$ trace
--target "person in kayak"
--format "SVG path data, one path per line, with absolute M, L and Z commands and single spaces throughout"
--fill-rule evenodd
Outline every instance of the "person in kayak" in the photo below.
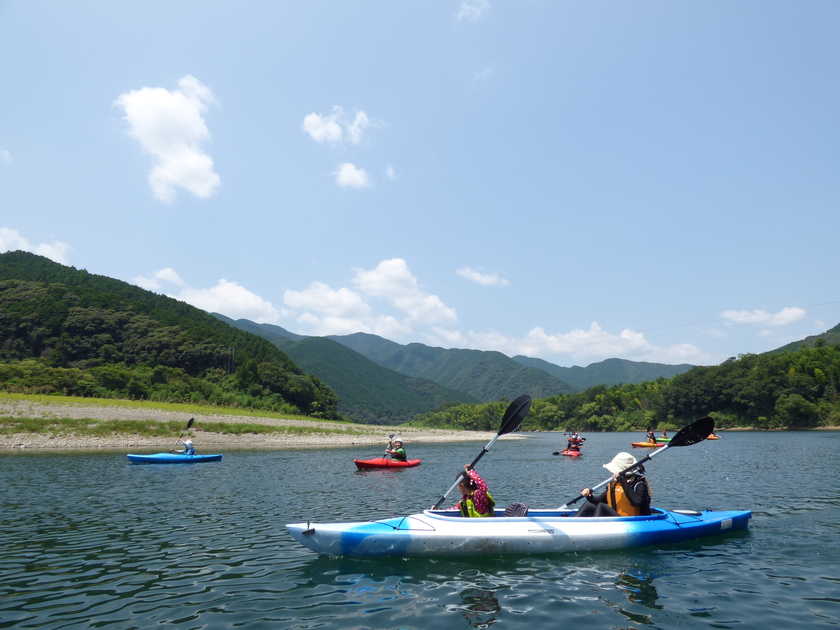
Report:
M 622 475 L 622 471 L 636 463 L 636 458 L 624 451 L 615 456 L 613 460 L 602 466 L 614 474 L 603 495 L 594 497 L 590 488 L 585 488 L 579 493 L 587 499 L 587 503 L 581 506 L 575 516 L 585 517 L 594 516 L 629 516 L 650 515 L 651 492 L 649 484 L 644 474 L 644 467 L 640 466 L 634 470 Z
M 407 459 L 406 453 L 401 438 L 397 438 L 393 440 L 393 443 L 389 441 L 389 447 L 385 452 L 390 455 L 392 460 L 405 462 Z
M 662 433 L 660 437 L 663 439 L 667 439 L 668 438 L 667 433 L 667 431 L 663 429 Z
M 457 505 L 448 509 L 452 510 L 459 509 L 464 517 L 494 517 L 495 502 L 488 490 L 487 485 L 477 472 L 465 465 L 466 474 L 458 485 L 458 489 L 462 496 Z
M 183 455 L 196 455 L 196 450 L 194 447 L 193 442 L 191 438 L 187 438 L 186 440 L 177 440 L 183 444 L 184 444 Z
M 654 444 L 657 442 L 655 432 L 649 427 L 647 430 L 646 437 L 648 442 Z
M 567 450 L 574 451 L 580 451 L 583 443 L 586 439 L 579 436 L 578 432 L 574 432 L 569 438 L 567 442 Z

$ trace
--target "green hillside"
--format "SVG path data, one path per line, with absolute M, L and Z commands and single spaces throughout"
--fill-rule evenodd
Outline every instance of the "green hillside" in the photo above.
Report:
M 28 391 L 85 396 L 143 398 L 165 401 L 236 405 L 338 419 L 336 394 L 316 377 L 308 376 L 273 344 L 253 334 L 232 327 L 205 312 L 180 301 L 147 291 L 127 283 L 62 265 L 30 253 L 18 251 L 0 254 L 0 383 L 7 391 Z
M 633 361 L 622 359 L 613 358 L 594 363 L 586 367 L 573 366 L 569 368 L 558 366 L 540 359 L 517 355 L 512 360 L 524 365 L 541 369 L 581 391 L 597 385 L 615 385 L 624 383 L 629 384 L 655 380 L 660 377 L 669 378 L 676 376 L 690 370 L 693 366 L 686 364 L 673 365 Z
M 341 399 L 338 411 L 357 422 L 380 424 L 402 424 L 418 414 L 427 412 L 446 403 L 457 402 L 462 403 L 479 402 L 474 398 L 461 392 L 445 388 L 429 380 L 408 377 L 383 367 L 330 339 L 319 337 L 310 337 L 286 346 L 286 351 L 297 364 L 329 384 Z
M 571 386 L 539 369 L 521 365 L 499 352 L 431 347 L 417 343 L 401 345 L 364 332 L 350 335 L 329 337 L 383 366 L 409 376 L 428 379 L 446 387 L 467 393 L 483 402 L 497 401 L 503 398 L 511 400 L 524 393 L 536 398 L 575 391 Z

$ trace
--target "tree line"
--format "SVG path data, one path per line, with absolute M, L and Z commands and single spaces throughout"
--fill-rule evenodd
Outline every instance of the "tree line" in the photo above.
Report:
M 646 428 L 676 430 L 703 416 L 712 415 L 718 428 L 748 427 L 757 429 L 808 428 L 840 425 L 840 403 L 837 398 L 840 379 L 840 344 L 826 345 L 818 339 L 814 347 L 784 353 L 749 354 L 730 359 L 718 366 L 695 367 L 679 376 L 636 384 L 592 387 L 583 392 L 559 395 L 533 401 L 531 410 L 522 425 L 522 430 L 541 431 L 638 431 Z M 501 413 L 489 413 L 487 405 L 448 405 L 416 417 L 411 424 L 421 426 L 497 431 Z

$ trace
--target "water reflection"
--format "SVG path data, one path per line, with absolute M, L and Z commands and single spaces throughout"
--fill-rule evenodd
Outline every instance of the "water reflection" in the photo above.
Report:
M 656 603 L 659 598 L 657 590 L 653 583 L 654 579 L 652 575 L 641 572 L 620 573 L 615 582 L 615 586 L 624 592 L 631 603 L 638 604 L 650 608 L 660 610 L 664 607 Z
M 459 606 L 451 606 L 449 610 L 456 610 L 461 613 L 471 627 L 478 628 L 488 628 L 499 620 L 498 616 L 502 609 L 499 601 L 492 590 L 470 587 L 458 593 L 463 603 Z

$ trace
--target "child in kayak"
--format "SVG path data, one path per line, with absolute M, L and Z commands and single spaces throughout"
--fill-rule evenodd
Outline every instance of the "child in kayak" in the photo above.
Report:
M 192 455 L 196 454 L 196 450 L 194 447 L 192 439 L 188 438 L 185 440 L 179 439 L 178 441 L 184 444 L 184 448 L 183 453 L 185 455 Z
M 385 452 L 390 455 L 392 460 L 405 462 L 407 459 L 406 453 L 401 438 L 397 438 L 393 440 L 393 448 L 391 448 L 392 443 L 389 441 L 389 447 Z
M 465 465 L 466 474 L 458 485 L 458 489 L 462 496 L 458 504 L 449 509 L 453 510 L 459 509 L 464 517 L 490 517 L 494 516 L 495 501 L 487 490 L 487 485 L 477 472 Z
M 631 472 L 621 475 L 622 471 L 636 463 L 636 459 L 630 454 L 623 452 L 616 455 L 611 462 L 602 466 L 614 474 L 605 492 L 597 497 L 593 497 L 591 489 L 585 487 L 580 494 L 586 498 L 588 502 L 582 506 L 575 515 L 583 517 L 594 516 L 627 516 L 650 515 L 651 491 L 647 480 L 643 475 L 645 467 L 641 466 Z

